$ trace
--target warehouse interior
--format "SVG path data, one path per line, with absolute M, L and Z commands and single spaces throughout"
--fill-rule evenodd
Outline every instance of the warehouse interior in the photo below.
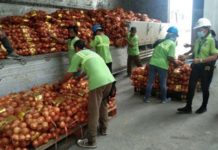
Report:
M 11 57 L 6 46 L 0 40 L 0 150 L 82 150 L 78 143 L 78 139 L 86 138 L 89 129 L 88 125 L 89 115 L 88 104 L 90 90 L 88 77 L 72 78 L 66 82 L 60 84 L 73 62 L 69 58 L 70 47 L 67 42 L 71 37 L 69 27 L 78 26 L 78 37 L 84 40 L 87 48 L 93 50 L 91 44 L 96 35 L 93 29 L 94 25 L 100 24 L 104 33 L 110 40 L 109 50 L 112 58 L 112 74 L 116 80 L 117 96 L 111 96 L 107 104 L 108 109 L 109 123 L 106 136 L 97 135 L 96 150 L 197 150 L 218 150 L 218 136 L 217 123 L 218 117 L 216 92 L 218 92 L 218 85 L 217 68 L 214 64 L 213 78 L 209 87 L 210 96 L 206 112 L 198 115 L 194 112 L 201 106 L 203 92 L 200 79 L 197 83 L 192 106 L 192 113 L 186 114 L 179 114 L 177 109 L 186 105 L 190 88 L 190 80 L 192 73 L 192 63 L 195 64 L 195 59 L 179 57 L 193 48 L 198 35 L 194 27 L 200 18 L 207 18 L 211 24 L 210 29 L 218 33 L 217 9 L 218 1 L 214 0 L 0 0 L 0 31 L 3 31 L 16 55 Z M 169 27 L 176 27 L 178 35 L 175 45 L 175 57 L 179 62 L 178 67 L 169 61 L 166 78 L 167 98 L 168 102 L 160 101 L 161 94 L 160 75 L 155 77 L 152 87 L 152 92 L 149 103 L 145 102 L 146 87 L 150 76 L 149 68 L 157 40 L 166 38 Z M 139 51 L 138 56 L 142 65 L 137 67 L 137 63 L 133 66 L 130 76 L 128 72 L 129 50 L 130 45 L 128 39 L 132 27 L 136 27 L 138 40 L 137 47 Z M 205 58 L 199 58 L 199 63 L 207 63 Z M 185 47 L 184 44 L 192 44 L 192 46 Z M 56 84 L 59 84 L 58 90 L 56 90 Z M 209 57 L 216 57 L 211 53 Z M 3 39 L 1 33 L 0 39 Z

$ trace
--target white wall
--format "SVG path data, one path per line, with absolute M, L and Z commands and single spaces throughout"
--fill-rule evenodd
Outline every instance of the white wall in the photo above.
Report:
M 217 10 L 218 6 L 218 0 L 204 0 L 204 17 L 208 18 L 211 21 L 212 25 L 212 29 L 214 29 L 218 36 L 218 8 Z

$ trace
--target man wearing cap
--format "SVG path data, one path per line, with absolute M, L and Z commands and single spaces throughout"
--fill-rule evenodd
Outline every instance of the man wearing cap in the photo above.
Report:
M 92 40 L 90 44 L 91 48 L 95 49 L 96 53 L 100 55 L 104 60 L 106 64 L 112 73 L 112 57 L 110 51 L 110 41 L 108 37 L 108 36 L 105 35 L 102 28 L 100 24 L 95 24 L 92 28 L 92 30 L 94 34 L 94 40 Z
M 139 54 L 138 38 L 137 34 L 136 36 L 137 29 L 136 31 L 136 27 L 131 27 L 130 31 L 127 36 L 128 47 L 127 51 L 128 50 L 127 68 L 127 75 L 130 76 L 131 74 L 132 66 L 132 62 L 134 62 L 134 63 L 137 67 L 141 67 L 142 66 L 140 61 Z
M 187 99 L 187 103 L 185 107 L 177 109 L 179 113 L 192 113 L 192 103 L 194 96 L 196 84 L 199 79 L 201 80 L 201 84 L 203 96 L 203 100 L 202 104 L 199 109 L 197 109 L 196 113 L 199 114 L 203 113 L 207 111 L 207 107 L 209 96 L 209 88 L 210 82 L 211 70 L 214 67 L 211 62 L 217 59 L 218 51 L 215 46 L 215 42 L 213 38 L 210 33 L 211 23 L 207 18 L 200 18 L 197 22 L 195 27 L 193 28 L 195 29 L 197 34 L 197 38 L 194 45 L 193 52 L 194 60 L 191 66 L 192 68 L 191 75 L 190 75 L 188 92 Z
M 169 62 L 172 62 L 176 64 L 175 57 L 176 40 L 178 36 L 178 30 L 176 27 L 172 26 L 166 31 L 168 32 L 165 38 L 157 43 L 158 44 L 155 44 L 154 50 L 150 61 L 149 70 L 149 74 L 147 83 L 146 92 L 144 99 L 145 104 L 146 103 L 150 102 L 149 97 L 151 96 L 151 92 L 154 79 L 155 79 L 156 73 L 158 73 L 160 81 L 160 82 L 161 102 L 164 103 L 168 102 L 167 97 L 167 85 L 166 87 L 167 79 L 167 74 L 169 66 Z
M 67 44 L 68 52 L 69 63 L 71 63 L 71 60 L 73 56 L 75 53 L 74 43 L 79 40 L 78 36 L 78 32 L 79 30 L 78 26 L 70 26 L 69 25 L 68 30 L 70 34 L 70 39 L 67 40 L 58 38 L 54 35 L 52 34 L 50 34 L 50 37 L 54 39 L 58 42 L 62 44 Z

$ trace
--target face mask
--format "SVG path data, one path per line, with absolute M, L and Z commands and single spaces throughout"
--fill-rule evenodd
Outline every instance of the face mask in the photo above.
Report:
M 205 33 L 203 31 L 199 31 L 198 33 L 197 31 L 197 35 L 200 39 L 201 38 L 205 37 Z
M 169 39 L 175 42 L 177 38 L 174 34 L 167 34 L 166 37 L 166 39 Z
M 178 38 L 174 37 L 170 37 L 172 38 L 168 38 L 171 40 L 175 42 L 176 42 L 176 39 Z

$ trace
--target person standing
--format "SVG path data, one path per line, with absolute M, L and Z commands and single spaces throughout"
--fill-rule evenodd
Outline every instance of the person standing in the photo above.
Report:
M 78 140 L 77 143 L 80 147 L 91 148 L 96 148 L 96 140 L 97 130 L 98 120 L 99 122 L 99 130 L 101 135 L 106 135 L 107 133 L 108 121 L 108 111 L 107 104 L 110 93 L 112 89 L 112 84 L 115 80 L 109 69 L 102 58 L 96 53 L 92 51 L 85 48 L 85 42 L 81 40 L 79 40 L 75 42 L 74 47 L 75 47 L 76 53 L 73 57 L 70 65 L 68 69 L 68 72 L 64 77 L 59 83 L 58 85 L 59 85 L 67 81 L 72 77 L 74 76 L 74 77 L 78 76 L 78 72 L 81 72 L 78 70 L 82 69 L 85 74 L 87 75 L 88 79 L 89 90 L 88 105 L 88 133 L 87 138 Z
M 95 49 L 96 53 L 100 55 L 104 60 L 110 71 L 112 72 L 112 57 L 110 51 L 110 41 L 108 37 L 104 34 L 102 26 L 99 24 L 95 24 L 92 28 L 92 30 L 94 34 L 94 40 L 92 40 L 90 44 L 91 48 Z
M 136 31 L 136 27 L 131 27 L 130 31 L 127 36 L 128 47 L 127 51 L 128 50 L 127 68 L 127 76 L 131 76 L 132 66 L 133 61 L 134 63 L 137 67 L 141 67 L 142 66 L 140 61 L 139 54 L 139 47 L 138 36 L 136 35 L 137 29 Z
M 198 80 L 199 79 L 200 79 L 203 96 L 203 100 L 202 104 L 199 109 L 197 109 L 196 113 L 199 114 L 203 113 L 207 111 L 207 106 L 209 97 L 209 93 L 210 79 L 211 69 L 215 66 L 211 65 L 211 62 L 217 59 L 218 51 L 215 46 L 215 41 L 211 35 L 210 31 L 211 25 L 211 21 L 206 18 L 200 18 L 197 22 L 194 28 L 197 32 L 197 37 L 198 37 L 195 42 L 193 51 L 194 59 L 194 60 L 191 66 L 192 69 L 189 81 L 188 93 L 187 98 L 187 102 L 185 107 L 179 108 L 176 110 L 180 113 L 192 113 L 192 103 L 194 96 L 196 84 Z
M 161 102 L 164 103 L 168 102 L 167 97 L 167 75 L 169 66 L 169 62 L 173 62 L 176 66 L 175 56 L 176 40 L 178 36 L 178 30 L 176 27 L 172 26 L 167 30 L 167 34 L 165 38 L 166 39 L 161 40 L 157 43 L 155 43 L 154 51 L 153 52 L 149 65 L 149 74 L 146 89 L 146 93 L 144 98 L 144 102 L 146 103 L 150 102 L 149 98 L 151 95 L 152 88 L 153 82 L 157 73 L 158 73 L 160 81 L 160 82 Z
M 79 29 L 78 26 L 69 26 L 68 28 L 70 35 L 70 39 L 67 40 L 58 38 L 55 36 L 51 34 L 50 36 L 57 41 L 62 44 L 67 44 L 68 51 L 68 55 L 69 61 L 71 64 L 71 60 L 73 56 L 75 53 L 74 43 L 79 40 L 78 33 Z

